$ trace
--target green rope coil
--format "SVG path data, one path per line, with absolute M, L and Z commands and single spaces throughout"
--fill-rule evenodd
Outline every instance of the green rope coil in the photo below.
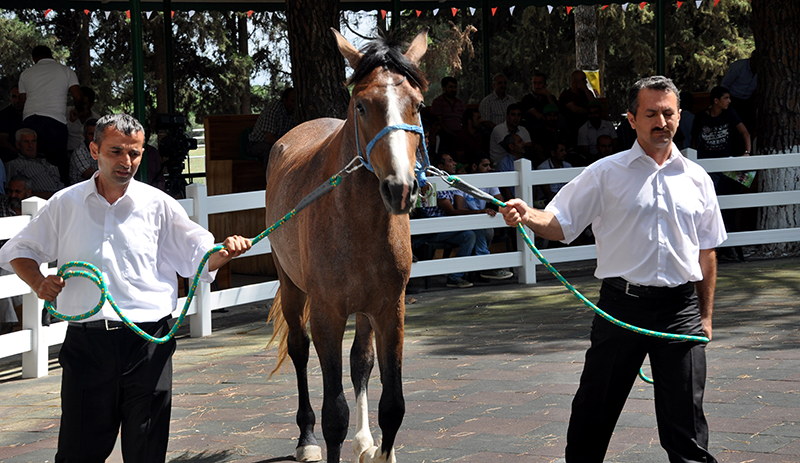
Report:
M 193 299 L 202 271 L 211 255 L 227 248 L 223 245 L 217 245 L 206 252 L 201 261 L 196 272 L 186 298 L 185 304 L 176 322 L 165 336 L 156 338 L 148 334 L 128 318 L 118 306 L 109 292 L 101 271 L 91 263 L 79 261 L 67 262 L 59 268 L 57 275 L 66 280 L 73 277 L 84 277 L 93 282 L 100 289 L 100 298 L 98 304 L 92 309 L 84 313 L 72 316 L 61 313 L 55 309 L 50 301 L 45 301 L 44 306 L 50 314 L 60 319 L 68 321 L 77 321 L 87 319 L 100 311 L 107 300 L 124 324 L 145 340 L 158 344 L 162 344 L 169 341 L 179 329 L 183 322 Z M 251 240 L 252 247 L 297 214 L 302 209 L 325 193 L 340 184 L 342 177 L 341 172 L 329 179 L 324 184 L 301 201 L 305 203 L 302 207 L 298 206 L 260 234 Z

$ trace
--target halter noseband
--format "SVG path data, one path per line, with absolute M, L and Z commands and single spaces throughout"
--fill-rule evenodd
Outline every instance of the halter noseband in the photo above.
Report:
M 357 150 L 357 156 L 365 167 L 371 172 L 375 172 L 370 160 L 371 152 L 375 144 L 383 137 L 390 132 L 396 130 L 401 130 L 418 133 L 420 136 L 420 143 L 423 149 L 419 150 L 422 159 L 415 162 L 415 173 L 421 185 L 426 183 L 425 171 L 430 164 L 424 137 L 424 133 L 420 114 L 419 121 L 419 125 L 403 124 L 392 125 L 385 127 L 367 144 L 365 157 L 361 151 L 358 133 L 358 116 L 357 111 L 354 107 L 354 113 L 355 135 Z

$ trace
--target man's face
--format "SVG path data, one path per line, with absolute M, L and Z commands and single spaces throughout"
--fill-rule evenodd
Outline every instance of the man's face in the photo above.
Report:
M 456 163 L 450 155 L 446 154 L 441 156 L 441 163 L 439 167 L 446 172 L 452 175 L 456 174 Z
M 291 91 L 287 96 L 283 102 L 285 108 L 290 115 L 294 112 L 296 101 L 296 91 Z
M 546 79 L 542 76 L 534 76 L 532 82 L 534 92 L 542 91 L 542 90 L 546 89 Z
M 456 96 L 458 88 L 457 84 L 451 81 L 452 82 L 448 82 L 444 88 L 444 93 L 447 98 L 454 99 Z
M 481 126 L 482 122 L 482 118 L 479 112 L 475 111 L 476 112 L 473 112 L 471 123 L 473 128 L 477 128 Z
M 577 89 L 582 88 L 585 84 L 586 80 L 586 76 L 584 72 L 580 71 L 575 71 L 571 76 L 571 85 L 573 89 Z
M 547 125 L 554 126 L 555 126 L 558 121 L 559 117 L 559 113 L 554 111 L 546 114 L 545 113 L 545 118 Z
M 37 151 L 37 138 L 35 134 L 22 134 L 19 141 L 17 141 L 17 148 L 20 152 L 22 154 L 32 159 L 36 157 Z
M 14 209 L 21 209 L 21 201 L 28 198 L 32 196 L 32 191 L 25 188 L 25 182 L 20 180 L 9 182 L 6 191 L 9 196 L 10 200 L 10 206 Z
M 487 158 L 483 158 L 477 166 L 477 167 L 476 173 L 485 173 L 490 172 L 491 168 L 491 163 L 489 159 Z
M 612 137 L 604 136 L 597 139 L 597 147 L 598 153 L 600 157 L 605 157 L 613 154 L 613 142 L 611 138 Z
M 509 129 L 516 129 L 519 125 L 521 121 L 521 110 L 516 109 L 509 111 L 506 118 L 507 124 Z
M 87 126 L 84 132 L 84 139 L 88 146 L 88 144 L 94 141 L 95 127 L 96 126 Z
M 520 136 L 515 134 L 514 137 L 514 142 L 510 145 L 512 153 L 520 155 L 524 154 L 525 150 L 525 142 Z
M 560 162 L 562 162 L 566 159 L 567 153 L 565 145 L 558 143 L 557 148 L 554 153 L 554 158 Z
M 645 88 L 639 92 L 637 114 L 628 113 L 628 120 L 637 133 L 637 138 L 644 151 L 649 154 L 670 145 L 679 123 L 680 118 L 677 97 L 674 93 L 668 90 L 658 90 Z
M 13 87 L 11 91 L 11 105 L 17 112 L 21 112 L 23 109 L 23 105 L 21 100 L 19 91 L 18 87 Z
M 493 82 L 493 87 L 495 92 L 498 96 L 503 97 L 507 90 L 507 79 L 503 76 L 497 76 Z
M 715 103 L 722 109 L 724 110 L 728 109 L 729 106 L 731 102 L 731 99 L 730 94 L 726 93 L 724 94 L 723 94 L 721 98 L 717 99 L 715 99 Z
M 601 120 L 602 113 L 601 108 L 596 105 L 591 105 L 588 109 L 587 114 L 589 121 L 591 121 L 593 125 L 597 125 Z
M 105 128 L 104 137 L 99 145 L 93 142 L 89 145 L 92 157 L 98 161 L 98 168 L 102 183 L 107 181 L 109 185 L 127 185 L 135 174 L 141 162 L 144 145 L 144 132 L 135 132 L 130 135 L 126 135 L 112 127 Z

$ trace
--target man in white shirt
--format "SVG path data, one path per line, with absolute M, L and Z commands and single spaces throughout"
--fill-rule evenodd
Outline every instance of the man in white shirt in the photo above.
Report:
M 597 148 L 596 141 L 602 135 L 610 136 L 614 145 L 614 150 L 618 147 L 617 134 L 613 124 L 609 121 L 602 119 L 603 109 L 602 103 L 596 100 L 590 102 L 587 110 L 588 118 L 587 122 L 579 128 L 578 133 L 577 145 L 586 161 L 586 165 L 590 164 L 600 158 Z
M 59 294 L 58 310 L 67 315 L 77 315 L 88 311 L 96 305 L 98 291 L 89 280 L 73 279 L 68 285 L 57 275 L 44 276 L 38 268 L 41 263 L 51 262 L 86 261 L 98 267 L 104 275 L 110 293 L 128 318 L 153 337 L 162 337 L 169 331 L 168 323 L 177 301 L 177 273 L 186 277 L 193 276 L 206 251 L 214 246 L 214 236 L 190 220 L 181 206 L 162 192 L 133 179 L 144 151 L 144 130 L 137 120 L 125 114 L 105 116 L 98 121 L 95 141 L 90 145 L 93 158 L 98 160 L 99 170 L 91 180 L 62 190 L 49 200 L 35 218 L 0 250 L 0 266 L 16 272 L 42 300 L 54 301 Z M 70 322 L 59 356 L 63 371 L 61 395 L 62 414 L 56 462 L 88 461 L 103 462 L 111 452 L 121 427 L 123 459 L 127 462 L 149 463 L 165 461 L 170 422 L 173 340 L 160 344 L 149 343 L 124 326 L 107 301 L 101 311 L 82 322 Z M 211 282 L 217 269 L 250 248 L 250 240 L 232 235 L 223 242 L 227 250 L 212 254 L 202 274 L 203 281 Z
M 522 120 L 522 112 L 521 107 L 515 103 L 508 106 L 506 110 L 506 118 L 504 122 L 495 126 L 492 131 L 489 144 L 490 154 L 492 164 L 496 166 L 507 154 L 506 150 L 501 144 L 505 137 L 510 134 L 518 134 L 525 144 L 526 151 L 532 150 L 532 142 L 531 137 L 526 128 L 520 125 Z
M 86 111 L 76 72 L 55 61 L 48 46 L 35 46 L 32 52 L 33 66 L 21 73 L 19 81 L 20 100 L 24 106 L 23 111 L 23 127 L 35 130 L 40 136 L 40 152 L 44 154 L 49 162 L 59 168 L 61 179 L 64 184 L 69 183 L 69 160 L 67 154 L 68 131 L 65 110 L 69 93 L 73 96 L 75 109 L 82 114 Z
M 712 320 L 716 270 L 715 248 L 727 238 L 711 178 L 702 168 L 682 156 L 672 141 L 680 119 L 678 92 L 671 80 L 658 76 L 641 79 L 628 92 L 628 120 L 638 135 L 632 149 L 598 160 L 562 189 L 544 210 L 534 210 L 518 199 L 511 199 L 501 211 L 508 225 L 525 224 L 544 238 L 571 242 L 591 223 L 597 244 L 597 277 L 603 279 L 598 306 L 613 317 L 641 328 L 678 334 L 712 337 Z M 717 462 L 708 451 L 708 429 L 702 406 L 706 372 L 704 343 L 668 340 L 634 333 L 595 316 L 580 385 L 575 397 L 567 435 L 566 462 L 602 462 L 618 418 L 645 356 L 649 354 L 655 383 L 655 405 L 661 446 L 667 451 L 670 461 L 695 462 Z

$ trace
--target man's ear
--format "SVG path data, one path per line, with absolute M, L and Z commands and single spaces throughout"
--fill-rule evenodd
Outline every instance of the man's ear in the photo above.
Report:
M 627 112 L 627 118 L 632 128 L 635 130 L 635 117 L 631 112 Z
M 89 144 L 90 153 L 93 159 L 98 160 L 99 158 L 99 146 L 93 141 Z

